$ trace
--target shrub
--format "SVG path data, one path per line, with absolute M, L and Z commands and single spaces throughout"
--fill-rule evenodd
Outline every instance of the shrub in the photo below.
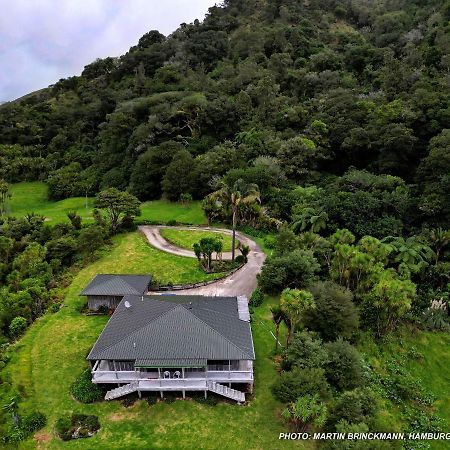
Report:
M 83 403 L 91 403 L 98 400 L 102 398 L 102 391 L 96 384 L 92 383 L 90 370 L 86 369 L 74 382 L 71 387 L 71 392 L 74 397 L 79 401 Z
M 296 401 L 300 396 L 319 394 L 321 398 L 325 399 L 329 397 L 329 386 L 325 376 L 324 370 L 319 368 L 305 369 L 297 368 L 289 372 L 282 373 L 272 387 L 272 392 L 276 398 L 286 403 Z
M 91 437 L 94 433 L 100 429 L 100 424 L 97 416 L 93 415 L 74 414 L 70 417 L 63 417 L 57 420 L 55 427 L 56 434 L 63 440 L 66 441 L 73 439 Z
M 317 307 L 306 314 L 306 326 L 310 329 L 318 332 L 325 341 L 333 341 L 340 337 L 347 339 L 351 339 L 356 333 L 359 327 L 359 315 L 357 307 L 352 301 L 353 295 L 350 291 L 330 281 L 325 282 L 318 282 L 311 285 L 308 288 L 313 295 L 316 302 Z
M 246 262 L 244 256 L 242 255 L 237 255 L 235 258 L 235 263 L 239 264 L 237 265 L 241 265 L 244 264 Z
M 264 264 L 261 272 L 258 276 L 258 283 L 263 292 L 270 294 L 275 294 L 280 293 L 285 287 L 294 288 L 302 288 L 313 281 L 320 268 L 319 264 L 311 251 L 307 250 L 296 250 L 292 252 L 281 256 L 269 257 Z
M 328 354 L 320 338 L 316 338 L 313 333 L 306 331 L 301 331 L 303 332 L 296 333 L 294 339 L 286 351 L 282 363 L 283 370 L 290 370 L 295 367 L 304 369 L 307 368 L 319 368 L 324 366 L 328 360 Z
M 342 390 L 354 389 L 361 386 L 363 376 L 362 359 L 357 349 L 347 342 L 340 339 L 335 342 L 326 344 L 325 346 L 328 353 L 328 361 L 325 367 L 327 380 L 337 389 Z
M 264 244 L 266 248 L 271 249 L 275 249 L 277 241 L 276 236 L 272 235 L 269 235 L 264 237 Z
M 44 427 L 47 421 L 46 417 L 43 413 L 36 411 L 38 412 L 33 412 L 22 418 L 20 426 L 23 430 L 29 434 L 33 433 L 38 430 Z
M 9 331 L 12 337 L 16 339 L 20 337 L 24 332 L 26 329 L 27 325 L 27 321 L 24 317 L 18 316 L 11 321 L 11 322 L 9 326 Z
M 68 417 L 63 417 L 58 419 L 55 425 L 55 431 L 58 436 L 64 441 L 68 441 L 72 438 L 71 427 L 72 429 L 71 419 Z
M 249 303 L 249 305 L 253 307 L 257 307 L 261 305 L 262 304 L 264 299 L 264 295 L 262 291 L 258 288 L 256 288 L 252 293 Z
M 345 421 L 350 424 L 354 424 L 363 423 L 370 424 L 377 410 L 376 398 L 373 392 L 369 389 L 361 388 L 360 388 L 342 393 L 335 402 L 332 408 L 331 408 L 328 421 L 331 426 L 335 427 L 340 422 Z
M 175 226 L 179 223 L 176 220 L 172 219 L 168 221 L 167 221 L 166 225 L 169 226 Z

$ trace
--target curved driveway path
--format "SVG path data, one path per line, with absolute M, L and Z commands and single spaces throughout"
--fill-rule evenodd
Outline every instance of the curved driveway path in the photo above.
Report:
M 248 262 L 240 269 L 226 278 L 202 287 L 183 290 L 171 291 L 166 291 L 163 293 L 185 294 L 214 296 L 239 296 L 244 295 L 248 298 L 257 285 L 256 276 L 260 271 L 265 259 L 265 255 L 258 245 L 252 240 L 241 233 L 237 232 L 236 237 L 242 244 L 250 246 L 250 252 L 248 256 Z M 193 227 L 181 226 L 177 227 L 155 226 L 140 226 L 139 229 L 147 238 L 151 245 L 160 250 L 180 256 L 196 258 L 195 253 L 191 251 L 177 247 L 165 240 L 160 232 L 160 228 L 168 228 L 181 230 L 204 231 L 209 231 L 232 235 L 232 230 L 216 228 L 206 227 Z M 222 259 L 231 259 L 231 252 L 225 252 Z

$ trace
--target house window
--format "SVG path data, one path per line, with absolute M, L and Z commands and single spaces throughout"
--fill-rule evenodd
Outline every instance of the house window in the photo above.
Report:
M 116 370 L 117 371 L 134 371 L 134 362 L 132 361 L 109 361 L 109 369 L 112 371 Z

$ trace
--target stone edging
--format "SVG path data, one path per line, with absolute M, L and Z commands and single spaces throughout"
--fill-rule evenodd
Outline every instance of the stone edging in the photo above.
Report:
M 222 276 L 208 281 L 183 285 L 172 285 L 160 286 L 157 288 L 150 288 L 148 292 L 158 292 L 182 290 L 192 289 L 213 284 L 224 279 L 225 279 L 239 270 L 244 267 L 245 263 L 234 269 Z

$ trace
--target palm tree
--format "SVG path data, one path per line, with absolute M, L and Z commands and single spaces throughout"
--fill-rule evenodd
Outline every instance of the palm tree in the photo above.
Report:
M 213 199 L 217 199 L 221 200 L 224 206 L 230 205 L 232 216 L 232 262 L 235 258 L 236 228 L 239 218 L 239 213 L 242 206 L 260 203 L 260 194 L 258 186 L 255 184 L 250 183 L 250 184 L 245 183 L 242 179 L 238 179 L 233 185 L 228 185 L 223 179 L 218 182 L 219 188 L 209 196 Z
M 287 342 L 292 343 L 294 333 L 297 327 L 299 326 L 305 312 L 316 307 L 313 296 L 310 292 L 303 290 L 285 288 L 282 293 L 280 299 L 281 308 L 289 318 L 291 322 Z
M 317 394 L 313 395 L 314 396 L 308 395 L 298 398 L 295 402 L 291 402 L 282 414 L 286 419 L 292 421 L 297 431 L 306 431 L 311 425 L 314 426 L 319 427 L 323 426 L 327 418 L 327 410 L 326 405 L 322 402 Z

